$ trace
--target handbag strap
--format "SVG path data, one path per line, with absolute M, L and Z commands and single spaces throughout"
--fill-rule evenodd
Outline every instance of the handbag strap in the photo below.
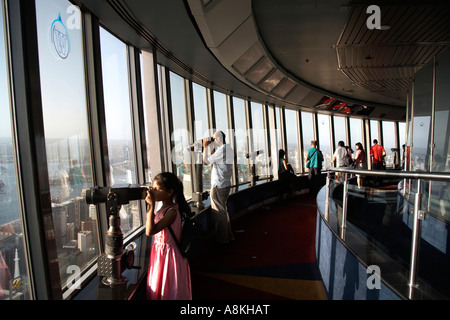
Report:
M 180 251 L 181 252 L 182 252 L 180 243 L 179 242 L 177 238 L 174 233 L 173 228 L 172 230 L 171 225 L 168 225 L 167 229 L 168 228 L 171 235 Z M 173 208 L 175 206 L 172 206 L 174 205 L 170 206 L 166 208 L 164 213 L 162 214 L 165 215 L 169 208 Z
M 307 160 L 311 160 L 311 159 L 317 151 L 318 150 L 316 147 L 316 149 L 312 155 L 310 156 L 312 157 Z

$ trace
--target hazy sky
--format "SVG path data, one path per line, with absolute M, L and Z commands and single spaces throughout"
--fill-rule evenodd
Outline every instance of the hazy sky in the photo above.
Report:
M 74 7 L 67 1 L 39 0 L 36 4 L 38 34 L 39 62 L 41 82 L 41 88 L 45 134 L 46 138 L 67 138 L 75 135 L 87 136 L 86 98 L 84 76 L 84 64 L 82 48 L 82 36 L 80 26 L 73 24 L 74 18 L 79 19 L 79 12 L 74 11 Z M 70 41 L 70 52 L 66 59 L 61 58 L 57 55 L 54 45 L 51 41 L 51 25 L 60 16 L 67 29 Z

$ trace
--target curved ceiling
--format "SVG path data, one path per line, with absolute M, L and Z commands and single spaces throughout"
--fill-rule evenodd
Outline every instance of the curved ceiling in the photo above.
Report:
M 366 12 L 371 0 L 202 0 L 104 0 L 77 0 L 100 18 L 102 23 L 124 40 L 140 48 L 151 47 L 156 48 L 158 62 L 205 85 L 242 96 L 295 109 L 319 110 L 401 121 L 405 119 L 406 94 L 411 85 L 414 73 L 436 55 L 450 46 L 450 7 L 447 1 L 378 1 L 382 29 L 369 29 L 366 23 L 372 15 Z
M 367 115 L 375 118 L 404 119 L 407 93 L 412 84 L 414 73 L 436 55 L 449 47 L 450 41 L 449 4 L 433 1 L 424 4 L 412 1 L 402 3 L 386 1 L 372 10 L 370 1 L 326 0 L 317 1 L 273 0 L 214 0 L 210 1 L 187 0 L 191 10 L 206 44 L 219 61 L 237 77 L 256 89 L 295 105 L 348 114 Z

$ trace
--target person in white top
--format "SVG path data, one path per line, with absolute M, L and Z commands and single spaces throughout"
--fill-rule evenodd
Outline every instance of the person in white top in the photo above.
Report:
M 338 143 L 338 147 L 333 155 L 332 162 L 336 164 L 334 165 L 337 167 L 344 167 L 347 154 L 347 150 L 343 141 L 339 141 Z M 340 178 L 344 175 L 341 173 L 337 173 L 335 177 Z
M 215 224 L 216 241 L 222 244 L 227 244 L 234 239 L 229 216 L 227 209 L 227 202 L 231 187 L 231 178 L 234 159 L 234 153 L 231 147 L 225 143 L 225 134 L 221 131 L 216 131 L 212 137 L 203 139 L 203 163 L 206 165 L 212 165 L 210 198 L 211 196 L 211 209 Z

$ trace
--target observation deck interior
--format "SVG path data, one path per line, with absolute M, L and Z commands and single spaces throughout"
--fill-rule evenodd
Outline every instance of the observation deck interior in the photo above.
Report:
M 450 53 L 450 3 L 446 0 L 380 1 L 379 6 L 365 0 L 0 0 L 0 300 L 144 300 L 152 237 L 145 236 L 147 213 L 142 191 L 159 172 L 173 172 L 182 182 L 184 195 L 208 238 L 202 255 L 190 260 L 193 300 L 421 300 L 450 298 Z M 236 241 L 222 247 L 212 241 L 214 225 L 210 197 L 212 167 L 203 163 L 201 142 L 220 129 L 233 153 L 230 194 L 227 206 Z M 318 180 L 321 190 L 311 194 L 307 153 L 316 141 L 324 159 Z M 355 157 L 357 148 L 365 151 L 365 164 L 355 168 L 336 168 L 335 153 L 342 141 Z M 279 175 L 279 150 L 283 149 L 300 188 L 293 194 Z M 113 207 L 106 194 L 87 200 L 86 194 L 115 189 L 124 186 L 125 202 Z M 385 147 L 381 171 L 370 155 L 374 142 Z M 105 284 L 102 272 L 109 267 L 114 276 L 104 277 L 120 284 Z M 359 188 L 354 175 L 358 172 L 365 180 Z M 128 190 L 137 191 L 131 200 Z

